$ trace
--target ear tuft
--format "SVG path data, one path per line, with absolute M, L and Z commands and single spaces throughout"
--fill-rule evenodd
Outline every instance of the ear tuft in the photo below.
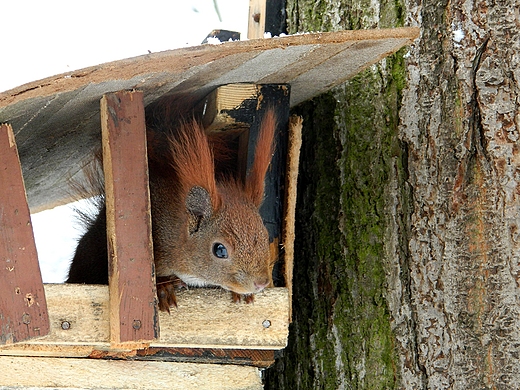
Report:
M 273 155 L 274 149 L 274 135 L 277 124 L 277 120 L 274 112 L 272 108 L 269 108 L 263 117 L 255 150 L 255 155 L 253 164 L 247 176 L 245 184 L 245 193 L 258 208 L 262 204 L 264 193 L 264 184 L 265 176 Z
M 221 207 L 222 200 L 216 185 L 214 161 L 212 152 L 209 145 L 208 139 L 200 124 L 194 121 L 184 123 L 174 135 L 170 139 L 170 148 L 172 155 L 172 165 L 177 175 L 178 182 L 182 189 L 182 193 L 187 197 L 189 192 L 196 186 L 208 193 L 213 212 Z M 199 193 L 199 189 L 194 192 Z

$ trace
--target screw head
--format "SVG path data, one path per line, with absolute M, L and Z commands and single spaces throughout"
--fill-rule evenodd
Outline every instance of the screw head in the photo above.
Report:
M 263 321 L 262 324 L 264 328 L 269 328 L 271 325 L 271 321 L 266 319 L 266 320 Z
M 142 325 L 140 320 L 134 320 L 132 325 L 135 330 L 139 330 L 140 329 Z
M 61 324 L 61 328 L 64 330 L 69 330 L 71 326 L 70 322 L 67 321 L 63 321 Z
M 30 317 L 31 316 L 27 313 L 24 313 L 22 316 L 22 322 L 27 325 L 31 322 Z

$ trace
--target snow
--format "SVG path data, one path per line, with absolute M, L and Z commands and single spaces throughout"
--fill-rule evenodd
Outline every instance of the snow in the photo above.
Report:
M 120 0 L 94 0 L 73 2 L 66 0 L 29 0 L 25 1 L 0 1 L 0 12 L 4 37 L 0 50 L 2 60 L 0 64 L 0 91 L 5 91 L 25 83 L 62 73 L 102 63 L 175 48 L 197 45 L 214 29 L 224 29 L 242 32 L 242 39 L 246 39 L 247 29 L 249 0 L 194 0 L 181 2 L 168 0 L 149 0 L 145 2 L 131 2 Z M 71 205 L 66 205 L 31 215 L 42 275 L 44 283 L 59 283 L 65 280 L 71 258 L 82 231 Z
M 464 37 L 465 36 L 464 33 L 462 29 L 458 29 L 454 31 L 453 32 L 453 38 L 455 42 L 460 43 Z
M 460 44 L 460 42 L 464 39 L 465 35 L 461 25 L 455 26 L 453 23 L 452 28 L 452 32 L 453 40 L 456 44 Z
M 62 283 L 66 278 L 70 262 L 73 256 L 77 241 L 83 232 L 83 228 L 76 216 L 75 207 L 85 209 L 88 205 L 88 199 L 71 204 L 58 207 L 31 215 L 31 220 L 35 237 L 35 241 L 38 253 L 42 278 L 45 283 Z
M 131 2 L 119 0 L 94 0 L 84 1 L 54 0 L 27 0 L 23 1 L 0 1 L 0 8 L 4 37 L 0 50 L 2 61 L 0 65 L 0 91 L 4 91 L 25 83 L 61 73 L 120 59 L 187 46 L 198 45 L 214 29 L 224 29 L 242 32 L 243 39 L 247 31 L 249 0 L 216 0 L 219 12 L 215 8 L 213 0 L 172 1 L 168 0 L 149 0 L 145 2 Z

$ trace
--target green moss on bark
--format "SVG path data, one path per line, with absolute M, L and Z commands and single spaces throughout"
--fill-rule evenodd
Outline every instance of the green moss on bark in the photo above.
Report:
M 304 117 L 303 145 L 299 181 L 294 289 L 294 322 L 291 326 L 289 345 L 276 367 L 267 374 L 267 389 L 330 389 L 343 388 L 366 389 L 397 389 L 399 382 L 398 363 L 386 300 L 385 257 L 385 238 L 387 234 L 387 189 L 395 160 L 403 161 L 397 136 L 398 104 L 404 79 L 402 53 L 398 53 L 384 62 L 355 77 L 346 85 L 329 94 L 320 97 L 297 108 L 296 112 Z
M 400 95 L 406 80 L 403 56 L 404 50 L 356 76 L 342 87 L 298 107 L 294 112 L 304 117 L 303 142 L 298 190 L 296 232 L 293 312 L 294 321 L 290 328 L 289 345 L 273 369 L 266 371 L 266 389 L 392 389 L 399 387 L 399 371 L 386 296 L 387 284 L 385 270 L 387 252 L 384 241 L 389 236 L 388 188 L 396 173 L 399 181 L 405 177 L 404 157 L 397 132 Z M 404 24 L 404 6 L 400 1 L 380 2 L 375 10 L 373 3 L 365 0 L 311 2 L 303 0 L 287 2 L 290 32 L 400 26 Z M 407 193 L 399 194 L 405 205 Z
M 358 75 L 334 95 L 338 100 L 338 133 L 342 143 L 341 156 L 338 162 L 341 173 L 341 228 L 345 255 L 343 261 L 349 275 L 345 280 L 341 280 L 349 294 L 347 301 L 349 305 L 344 316 L 336 316 L 337 328 L 344 328 L 353 322 L 358 330 L 345 337 L 348 347 L 345 352 L 355 363 L 354 388 L 379 389 L 394 388 L 397 384 L 397 357 L 394 350 L 394 337 L 390 325 L 390 317 L 386 301 L 386 278 L 384 264 L 386 253 L 385 247 L 388 225 L 388 207 L 387 190 L 396 155 L 400 150 L 397 134 L 399 92 L 402 87 L 401 77 L 393 79 L 392 75 L 402 68 L 401 56 L 397 55 L 380 65 Z
M 371 0 L 287 0 L 288 30 L 291 34 L 299 32 L 317 32 L 374 28 L 381 28 L 400 27 L 404 25 L 405 10 L 404 3 L 400 0 L 384 0 L 377 3 Z

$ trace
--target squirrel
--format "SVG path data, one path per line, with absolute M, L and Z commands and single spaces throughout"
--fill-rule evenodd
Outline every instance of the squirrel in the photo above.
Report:
M 238 302 L 242 297 L 247 304 L 253 301 L 254 294 L 260 292 L 271 283 L 269 236 L 259 213 L 264 194 L 264 179 L 274 151 L 274 136 L 277 120 L 273 109 L 267 109 L 261 123 L 252 166 L 244 179 L 233 177 L 228 171 L 218 172 L 229 157 L 222 136 L 216 135 L 208 136 L 198 119 L 186 120 L 185 112 L 180 112 L 172 125 L 163 120 L 157 123 L 157 109 L 147 120 L 148 154 L 153 246 L 159 310 L 169 312 L 170 306 L 176 306 L 175 288 L 179 286 L 217 286 L 232 292 L 233 301 Z M 98 215 L 87 220 L 87 230 L 80 239 L 70 266 L 67 283 L 108 284 L 108 255 L 106 235 L 106 207 L 102 198 Z M 170 107 L 165 114 L 170 117 L 173 111 Z

